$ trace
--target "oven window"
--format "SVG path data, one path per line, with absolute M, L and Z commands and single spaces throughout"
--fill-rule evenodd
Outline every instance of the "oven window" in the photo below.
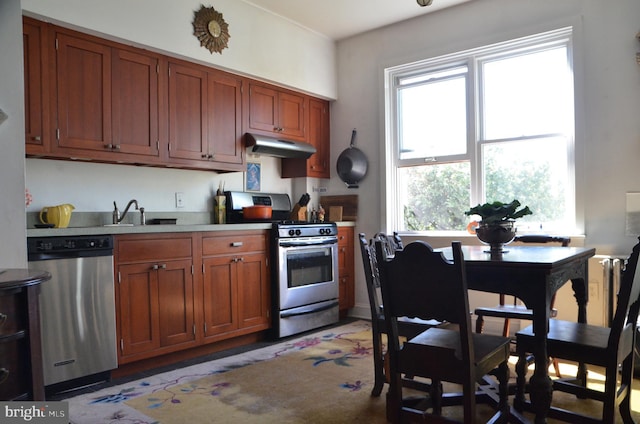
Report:
M 289 288 L 303 286 L 317 283 L 333 281 L 333 276 L 332 251 L 330 247 L 324 247 L 316 249 L 298 249 L 292 250 L 287 253 L 287 266 L 288 284 Z

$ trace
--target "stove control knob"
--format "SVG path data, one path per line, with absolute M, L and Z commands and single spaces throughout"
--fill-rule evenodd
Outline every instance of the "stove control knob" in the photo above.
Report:
M 291 236 L 295 235 L 295 231 L 292 229 L 291 228 L 288 232 L 289 236 Z
M 295 232 L 296 235 L 299 236 L 301 235 L 301 231 L 300 229 L 296 229 Z

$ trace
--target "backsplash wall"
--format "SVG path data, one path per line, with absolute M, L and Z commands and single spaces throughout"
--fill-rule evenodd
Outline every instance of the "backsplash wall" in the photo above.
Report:
M 26 159 L 26 186 L 33 198 L 31 205 L 27 208 L 27 212 L 37 212 L 44 207 L 67 203 L 73 204 L 77 212 L 104 212 L 113 210 L 113 202 L 116 201 L 119 209 L 123 210 L 129 200 L 136 199 L 147 212 L 207 212 L 213 210 L 212 197 L 222 181 L 226 190 L 244 191 L 244 172 L 220 173 L 208 171 L 199 171 L 84 162 L 38 159 Z M 280 192 L 292 195 L 292 179 L 280 179 L 280 159 L 262 156 L 249 158 L 251 162 L 261 162 L 262 170 L 261 192 Z M 176 191 L 184 194 L 184 208 L 176 208 L 175 195 Z

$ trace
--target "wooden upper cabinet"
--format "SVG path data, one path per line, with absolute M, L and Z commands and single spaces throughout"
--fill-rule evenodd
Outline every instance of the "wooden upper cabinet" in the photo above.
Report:
M 57 123 L 57 148 L 84 149 L 103 151 L 113 145 L 111 126 L 112 118 L 111 74 L 112 70 L 111 47 L 77 36 L 57 31 L 55 35 L 57 49 L 56 54 Z M 57 150 L 54 143 L 52 150 Z
M 208 160 L 208 149 L 206 136 L 208 131 L 207 106 L 207 72 L 203 68 L 170 62 L 169 67 L 169 159 Z
M 224 163 L 238 166 L 237 170 L 243 169 L 244 157 L 244 148 L 242 140 L 242 95 L 243 81 L 238 77 L 221 72 L 211 71 L 208 76 L 208 87 L 209 91 L 208 101 L 209 111 L 208 140 L 209 152 L 212 160 L 219 164 Z M 237 168 L 228 168 L 232 170 Z
M 161 65 L 159 57 L 141 52 L 115 49 L 113 57 L 112 101 L 113 105 L 112 126 L 113 141 L 111 149 L 124 154 L 140 155 L 158 158 L 160 154 L 160 123 L 161 115 L 159 95 L 160 91 L 159 77 Z
M 195 65 L 171 62 L 169 66 L 169 153 L 170 161 L 201 168 L 235 171 L 243 170 L 242 123 L 242 80 L 225 73 L 211 70 Z
M 47 41 L 47 24 L 24 16 L 23 21 L 24 76 L 26 152 L 32 154 L 44 154 L 49 148 L 50 135 L 47 131 L 49 114 L 48 95 L 48 69 L 45 45 Z
M 246 128 L 246 132 L 256 132 L 266 135 L 304 141 L 306 136 L 306 113 L 307 99 L 304 95 L 288 91 L 281 90 L 254 83 L 249 83 L 248 110 Z
M 60 30 L 55 33 L 56 46 L 57 140 L 51 149 L 54 154 L 75 156 L 82 158 L 129 163 L 151 163 L 159 161 L 161 154 L 160 143 L 161 113 L 160 90 L 160 56 L 140 50 L 128 50 L 112 43 L 80 34 Z
M 319 99 L 309 98 L 309 123 L 307 133 L 307 141 L 316 148 L 316 152 L 307 159 L 282 159 L 282 178 L 303 177 L 330 178 L 330 125 L 329 102 Z
M 300 93 L 187 61 L 166 56 L 30 18 L 24 17 L 23 22 L 26 155 L 41 157 L 90 160 L 112 163 L 136 164 L 222 171 L 244 171 L 246 163 L 243 134 L 247 132 L 314 144 L 318 152 L 308 160 L 283 160 L 283 177 L 306 176 L 329 179 L 329 103 Z

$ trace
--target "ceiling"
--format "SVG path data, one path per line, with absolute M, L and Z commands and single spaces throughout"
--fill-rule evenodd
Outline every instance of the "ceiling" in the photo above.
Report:
M 338 40 L 381 27 L 472 0 L 433 0 L 432 6 L 420 7 L 415 0 L 244 0 L 245 2 L 294 22 L 300 25 L 334 40 Z

